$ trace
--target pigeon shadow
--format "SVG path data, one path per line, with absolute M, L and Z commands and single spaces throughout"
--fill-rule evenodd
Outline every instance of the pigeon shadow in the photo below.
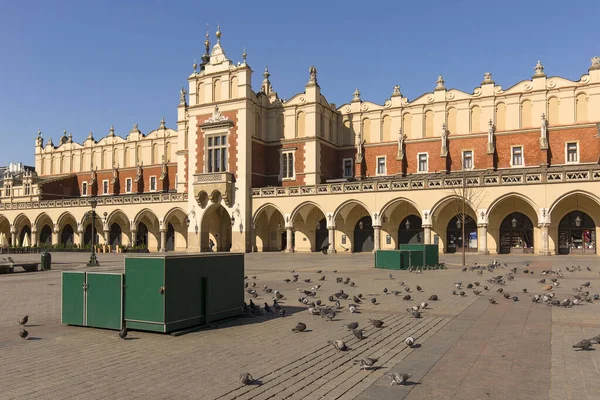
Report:
M 42 325 L 36 324 L 28 324 L 24 326 L 28 327 L 26 328 L 33 327 L 38 327 Z
M 310 329 L 306 329 L 300 333 L 305 333 L 312 332 L 312 330 Z
M 259 386 L 263 385 L 263 384 L 262 380 L 255 380 L 257 379 L 253 380 L 250 384 L 249 382 L 248 386 Z
M 596 351 L 596 349 L 592 347 L 585 349 L 576 349 L 576 351 Z
M 127 337 L 125 338 L 122 339 L 128 341 L 133 340 L 137 340 L 140 338 L 136 337 Z
M 407 381 L 402 385 L 407 386 L 412 386 L 419 385 L 422 383 L 420 382 Z
M 418 344 L 414 344 L 414 345 L 410 347 L 414 349 L 421 348 L 422 346 L 421 344 L 417 343 Z
M 29 337 L 27 340 L 33 341 L 42 340 L 42 338 L 38 337 Z

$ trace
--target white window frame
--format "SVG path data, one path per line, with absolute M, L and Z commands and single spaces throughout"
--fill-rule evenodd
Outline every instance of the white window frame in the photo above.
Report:
M 89 194 L 89 185 L 87 181 L 83 181 L 85 182 L 82 182 L 82 186 L 81 190 L 82 196 L 88 196 Z M 85 191 L 84 189 L 85 187 Z
M 428 173 L 429 171 L 429 163 L 428 161 L 429 157 L 428 152 L 419 152 L 421 153 L 417 153 L 417 173 Z M 426 170 L 422 171 L 420 168 L 420 157 L 421 155 L 425 155 L 426 157 Z
M 109 195 L 110 193 L 110 189 L 109 180 L 103 180 L 102 183 L 103 193 L 101 194 L 105 195 Z
M 205 134 L 204 145 L 205 154 L 204 155 L 204 173 L 217 173 L 228 172 L 229 164 L 229 140 L 230 140 L 227 129 L 224 131 L 220 131 L 212 132 L 209 134 Z M 218 171 L 210 171 L 209 168 L 210 161 L 209 158 L 209 150 L 211 149 L 215 150 L 217 149 L 221 150 L 224 149 L 226 158 L 225 162 L 225 166 L 224 170 Z M 214 140 L 215 137 L 222 137 L 225 136 L 226 141 L 225 145 L 214 146 L 214 145 L 209 148 L 209 138 Z
M 296 179 L 295 163 L 296 159 L 295 153 L 296 149 L 284 149 L 286 150 L 281 150 L 280 163 L 280 180 L 283 181 L 292 181 Z M 287 154 L 292 154 L 293 159 L 292 166 L 292 176 L 284 177 L 284 155 L 286 155 Z
M 5 193 L 5 197 L 10 197 L 11 195 L 12 189 L 10 185 L 6 185 L 5 187 L 4 185 Z
M 354 175 L 354 159 L 352 158 L 343 158 L 342 161 L 342 177 L 345 178 L 352 178 Z M 345 172 L 346 161 L 347 162 L 349 161 L 350 163 L 350 171 L 351 171 L 350 175 L 347 175 Z
M 31 184 L 29 183 L 25 183 L 24 186 L 24 195 L 27 196 L 31 195 Z
M 565 164 L 579 164 L 580 156 L 580 148 L 579 141 L 570 141 L 565 143 Z M 576 160 L 574 161 L 569 161 L 568 156 L 568 145 L 570 144 L 575 144 L 576 146 Z
M 463 151 L 462 149 L 461 155 L 462 169 L 465 170 L 473 170 L 475 166 L 474 163 L 474 150 L 472 149 L 464 149 Z M 471 153 L 471 158 L 470 156 L 471 161 L 471 165 L 470 167 L 466 167 L 465 164 L 465 153 L 466 153 L 469 152 Z
M 149 191 L 153 192 L 157 191 L 157 177 L 154 175 L 149 177 Z M 154 181 L 154 188 L 152 188 L 153 184 Z
M 511 167 L 520 168 L 525 166 L 524 147 L 521 143 L 517 145 L 511 145 L 510 160 L 510 165 Z M 514 149 L 516 148 L 520 148 L 521 150 L 521 164 L 514 164 Z
M 132 193 L 133 185 L 133 179 L 131 178 L 126 178 L 125 185 L 125 192 L 128 193 Z
M 376 159 L 376 175 L 378 176 L 382 176 L 387 175 L 387 161 L 386 156 L 377 156 Z M 383 167 L 384 171 L 383 172 L 379 172 L 379 162 L 382 158 L 383 160 Z

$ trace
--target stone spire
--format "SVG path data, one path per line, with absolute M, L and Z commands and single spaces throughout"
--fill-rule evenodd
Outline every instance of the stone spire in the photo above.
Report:
M 401 96 L 402 96 L 402 94 L 400 90 L 400 86 L 399 85 L 395 85 L 393 88 L 393 90 L 392 97 Z
M 242 55 L 243 63 L 246 64 L 247 55 L 246 48 L 244 48 Z
M 534 78 L 539 77 L 546 77 L 546 75 L 544 72 L 544 67 L 541 62 L 539 59 L 534 69 L 535 72 L 533 76 Z
M 111 137 L 114 137 L 115 135 L 115 130 L 113 125 L 112 124 L 109 130 L 109 135 L 107 136 Z
M 201 58 L 200 71 L 204 70 L 204 66 L 209 62 L 210 58 L 210 48 L 209 31 L 209 27 L 207 23 L 207 28 L 205 41 L 204 42 L 205 48 L 205 52 L 202 56 Z
M 218 25 L 217 28 L 216 35 L 215 33 L 217 40 L 217 44 L 221 44 L 220 43 L 221 34 L 222 34 L 220 29 L 220 25 Z
M 68 143 L 69 140 L 67 136 L 67 131 L 65 128 L 63 131 L 63 136 L 61 138 L 60 143 L 61 145 L 67 143 Z
M 360 102 L 361 100 L 361 94 L 358 88 L 356 88 L 353 94 L 353 97 L 352 102 Z
M 36 146 L 41 147 L 43 147 L 43 141 L 42 134 L 41 130 L 38 130 L 37 135 L 36 142 Z
M 315 66 L 310 66 L 309 69 L 309 80 L 307 85 L 318 85 L 317 80 L 317 70 Z
M 270 74 L 268 70 L 268 66 L 265 66 L 265 69 L 263 75 L 264 78 L 261 87 L 261 91 L 266 94 L 270 94 L 273 90 L 272 91 L 272 86 L 270 80 L 269 81 Z
M 440 74 L 437 79 L 436 83 L 436 87 L 435 90 L 445 90 L 446 88 L 444 84 L 445 84 L 445 82 L 442 75 Z
M 596 56 L 591 59 L 591 67 L 588 69 L 591 70 L 600 70 L 600 56 Z
M 495 83 L 492 79 L 492 73 L 488 72 L 485 72 L 484 75 L 484 79 L 482 83 L 482 85 L 487 84 L 495 84 Z
M 180 91 L 180 105 L 187 106 L 187 102 L 186 97 L 187 92 L 185 88 L 186 87 L 182 87 Z
M 162 117 L 162 120 L 161 118 L 159 129 L 164 129 L 162 130 L 166 129 L 166 123 L 164 117 Z

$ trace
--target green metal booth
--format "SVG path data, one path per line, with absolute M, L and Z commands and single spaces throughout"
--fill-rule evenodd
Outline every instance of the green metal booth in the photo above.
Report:
M 202 325 L 241 314 L 244 300 L 244 254 L 230 253 L 201 253 L 193 254 L 129 256 L 125 258 L 125 274 L 82 272 L 63 272 L 62 305 L 62 320 L 64 324 L 113 329 L 121 329 L 124 322 L 129 329 L 168 333 L 174 331 Z

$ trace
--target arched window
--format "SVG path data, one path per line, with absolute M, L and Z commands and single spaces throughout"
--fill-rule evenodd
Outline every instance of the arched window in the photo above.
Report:
M 152 164 L 156 164 L 160 161 L 159 157 L 158 144 L 154 143 L 152 149 Z
M 166 150 L 165 158 L 164 162 L 169 162 L 171 159 L 171 143 L 169 142 L 167 142 L 165 152 Z
M 391 134 L 391 118 L 389 115 L 385 115 L 382 120 L 382 125 L 381 129 L 382 135 L 382 140 L 383 142 L 387 142 L 392 141 Z
M 453 107 L 448 109 L 447 114 L 447 130 L 452 134 L 458 133 L 456 131 L 456 126 L 457 110 Z
M 547 109 L 547 115 L 546 117 L 550 125 L 558 125 L 559 123 L 559 99 L 555 97 L 553 97 L 548 100 Z
M 433 137 L 434 131 L 434 116 L 433 111 L 429 110 L 425 112 L 424 119 L 424 125 L 425 129 L 424 133 L 424 137 Z
M 197 96 L 196 94 L 198 104 L 202 104 L 205 103 L 205 87 L 203 83 L 199 83 L 197 89 Z
M 363 125 L 361 126 L 362 136 L 363 140 L 367 143 L 371 143 L 372 141 L 371 136 L 370 121 L 368 118 L 364 118 L 361 124 Z
M 403 115 L 402 126 L 403 134 L 405 134 L 407 138 L 411 139 L 412 137 L 412 117 L 410 113 L 406 113 Z
M 341 145 L 348 145 L 353 143 L 353 138 L 351 124 L 350 120 L 346 120 L 343 124 L 344 128 L 342 134 L 343 132 L 340 142 L 341 140 Z
M 238 85 L 239 83 L 238 78 L 237 76 L 233 76 L 231 79 L 230 84 L 230 88 L 231 98 L 237 98 L 238 96 Z
M 215 79 L 213 83 L 213 101 L 216 102 L 221 100 L 221 82 L 219 79 Z
M 130 153 L 127 146 L 126 148 L 125 146 L 123 153 L 124 151 L 124 157 L 123 155 L 124 163 L 124 167 L 126 167 L 130 166 L 130 162 L 129 157 L 130 157 Z
M 521 103 L 521 112 L 520 114 L 521 128 L 530 127 L 532 126 L 532 105 L 531 101 L 527 100 L 526 100 Z
M 306 136 L 305 127 L 305 116 L 304 112 L 300 111 L 297 115 L 296 122 L 296 137 L 304 137 Z
M 470 111 L 470 132 L 480 132 L 481 130 L 481 121 L 480 123 L 481 115 L 481 110 L 479 106 L 473 106 Z
M 503 103 L 498 103 L 496 106 L 496 121 L 495 125 L 497 131 L 502 131 L 506 130 L 506 105 Z
M 588 121 L 588 99 L 586 93 L 579 93 L 576 98 L 576 122 L 584 122 Z

